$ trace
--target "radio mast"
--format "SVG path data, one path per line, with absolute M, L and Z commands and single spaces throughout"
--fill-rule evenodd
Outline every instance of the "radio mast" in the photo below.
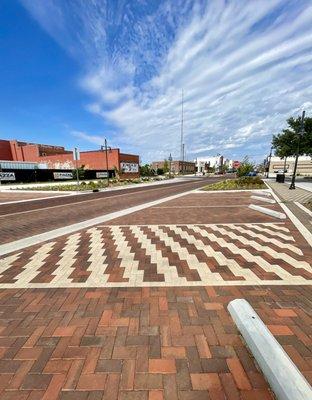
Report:
M 184 130 L 183 132 L 184 126 L 184 94 L 183 89 L 182 89 L 181 114 L 181 136 L 180 153 L 180 157 L 181 161 L 184 161 L 184 146 L 183 142 Z

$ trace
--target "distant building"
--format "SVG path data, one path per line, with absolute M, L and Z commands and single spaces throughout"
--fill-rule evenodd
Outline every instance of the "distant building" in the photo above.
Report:
M 239 167 L 241 163 L 240 161 L 230 160 L 228 160 L 227 164 L 230 170 L 231 169 L 237 170 Z
M 171 164 L 171 173 L 178 174 L 194 174 L 196 169 L 195 167 L 195 163 L 193 162 L 185 161 L 181 161 L 177 160 L 179 161 L 172 161 Z M 152 167 L 155 171 L 158 169 L 164 169 L 165 163 L 165 161 L 156 161 L 152 162 Z M 169 162 L 167 159 L 168 166 L 169 168 Z
M 206 173 L 210 170 L 208 169 L 214 168 L 217 173 L 221 170 L 224 163 L 224 158 L 221 154 L 216 156 L 208 157 L 200 157 L 196 158 L 195 162 L 196 166 L 196 172 L 201 173 Z
M 97 170 L 102 171 L 107 169 L 111 171 L 118 170 L 122 178 L 133 178 L 139 176 L 139 156 L 130 154 L 121 153 L 119 149 L 108 149 L 107 153 L 108 165 L 106 163 L 106 155 L 105 150 L 84 151 L 80 152 L 80 159 L 76 162 L 73 156 L 73 152 L 65 149 L 65 147 L 23 142 L 14 140 L 0 140 L 0 163 L 6 161 L 10 161 L 14 162 L 18 169 L 22 169 L 22 163 L 37 163 L 37 167 L 42 169 L 73 170 L 77 167 L 83 167 L 88 170 Z
M 295 157 L 289 157 L 285 160 L 278 157 L 272 156 L 270 161 L 269 158 L 268 156 L 267 163 L 270 162 L 269 173 L 269 176 L 272 177 L 278 172 L 285 170 L 285 175 L 292 175 L 294 170 Z M 298 160 L 297 171 L 297 175 L 308 176 L 312 176 L 312 158 L 309 156 L 299 156 Z

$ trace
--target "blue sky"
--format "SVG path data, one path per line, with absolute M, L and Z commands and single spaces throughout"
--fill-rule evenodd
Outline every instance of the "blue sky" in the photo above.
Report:
M 181 92 L 183 87 L 185 102 L 184 128 L 187 157 L 191 159 L 221 153 L 231 158 L 240 159 L 246 154 L 259 161 L 267 154 L 272 134 L 282 130 L 289 115 L 298 115 L 304 108 L 309 116 L 312 112 L 312 2 L 308 0 L 227 0 L 199 1 L 191 0 L 1 0 L 0 6 L 0 137 L 90 149 L 99 147 L 106 136 L 112 146 L 120 146 L 122 151 L 140 154 L 143 161 L 165 158 L 171 152 L 174 157 L 179 157 Z

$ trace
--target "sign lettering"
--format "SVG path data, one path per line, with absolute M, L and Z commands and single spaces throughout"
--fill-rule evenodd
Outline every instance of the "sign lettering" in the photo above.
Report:
M 139 165 L 137 163 L 133 163 L 121 162 L 120 164 L 122 169 L 124 173 L 138 173 L 139 171 Z
M 73 179 L 73 175 L 72 172 L 55 172 L 53 173 L 54 179 L 58 180 L 67 179 Z
M 0 172 L 0 180 L 3 181 L 14 181 L 16 180 L 15 173 L 13 172 Z

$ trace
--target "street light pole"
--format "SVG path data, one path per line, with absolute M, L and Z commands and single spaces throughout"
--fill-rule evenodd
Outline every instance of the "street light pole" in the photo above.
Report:
M 109 187 L 109 178 L 108 163 L 108 151 L 107 144 L 107 140 L 105 137 L 105 151 L 106 163 L 107 179 L 107 187 Z
M 269 157 L 268 169 L 267 174 L 267 178 L 269 178 L 269 173 L 271 161 L 272 155 L 273 146 L 271 146 Z
M 297 167 L 299 155 L 300 145 L 300 141 L 301 137 L 304 133 L 304 125 L 305 111 L 303 111 L 302 114 L 300 131 L 298 134 L 297 146 L 295 162 L 292 178 L 291 184 L 289 188 L 291 190 L 295 189 L 295 182 Z

